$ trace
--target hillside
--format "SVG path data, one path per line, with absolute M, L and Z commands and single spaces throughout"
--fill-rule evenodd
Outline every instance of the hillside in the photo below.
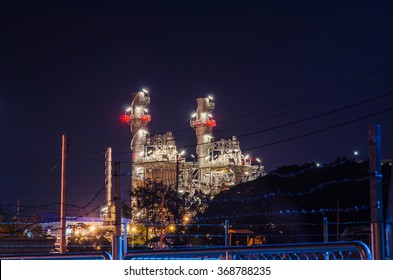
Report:
M 240 184 L 216 196 L 210 203 L 204 214 L 198 217 L 198 222 L 215 223 L 221 223 L 229 219 L 232 229 L 248 229 L 261 236 L 268 243 L 323 241 L 323 220 L 327 217 L 329 232 L 329 240 L 356 239 L 368 242 L 368 228 L 370 217 L 369 202 L 370 204 L 369 188 L 368 161 L 359 162 L 345 158 L 339 158 L 335 161 L 318 167 L 314 164 L 307 163 L 301 166 L 295 165 L 281 167 L 265 176 L 254 181 Z M 387 192 L 390 175 L 390 167 L 387 163 L 383 166 L 384 180 L 384 191 Z

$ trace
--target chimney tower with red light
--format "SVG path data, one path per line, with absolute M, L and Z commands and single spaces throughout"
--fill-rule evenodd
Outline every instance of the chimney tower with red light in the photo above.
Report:
M 209 148 L 213 139 L 213 129 L 216 125 L 216 122 L 213 118 L 211 113 L 214 109 L 215 105 L 213 98 L 211 96 L 204 98 L 197 98 L 197 108 L 196 113 L 193 114 L 190 122 L 190 126 L 195 129 L 197 140 L 197 145 L 196 149 L 197 161 L 200 168 L 205 166 L 205 162 L 209 161 L 208 160 L 209 154 Z
M 147 90 L 143 89 L 143 90 L 132 93 L 132 100 L 131 105 L 126 111 L 122 118 L 123 121 L 129 123 L 132 135 L 132 139 L 130 144 L 130 148 L 132 153 L 132 160 L 135 164 L 140 159 L 143 154 L 147 136 L 148 136 L 148 124 L 152 118 L 148 113 L 147 107 L 150 103 L 150 98 L 149 94 Z
M 145 90 L 133 92 L 131 105 L 121 119 L 130 125 L 132 136 L 131 144 L 132 162 L 132 187 L 147 187 L 150 182 L 154 182 L 175 187 L 179 193 L 186 194 L 193 196 L 198 190 L 206 195 L 215 196 L 220 192 L 242 182 L 250 181 L 264 175 L 264 170 L 259 159 L 256 165 L 252 162 L 251 155 L 243 155 L 237 137 L 215 141 L 213 135 L 213 130 L 216 125 L 212 113 L 215 108 L 215 102 L 211 96 L 196 99 L 197 103 L 197 108 L 190 121 L 190 125 L 196 132 L 196 155 L 188 155 L 194 159 L 190 162 L 187 160 L 187 151 L 179 152 L 172 132 L 168 131 L 164 134 L 157 134 L 151 138 L 148 132 L 148 124 L 151 118 L 147 111 L 147 107 L 150 103 L 149 93 Z M 143 213 L 139 211 L 132 200 L 134 212 L 133 218 L 144 219 Z

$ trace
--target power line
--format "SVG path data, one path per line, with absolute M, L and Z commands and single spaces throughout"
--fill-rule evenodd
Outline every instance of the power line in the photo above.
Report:
M 385 79 L 339 95 L 305 106 L 285 112 L 266 118 L 258 120 L 251 122 L 243 123 L 236 126 L 230 127 L 217 130 L 219 132 L 236 128 L 241 127 L 263 121 L 286 115 L 306 109 L 332 101 L 365 89 L 367 89 L 393 79 L 393 76 L 392 76 Z M 297 102 L 322 93 L 323 92 L 337 88 L 344 85 L 387 70 L 393 68 L 393 65 L 386 67 L 343 83 L 339 84 L 317 92 L 312 94 L 307 95 L 298 99 L 289 101 L 263 109 L 256 111 L 259 112 L 269 110 L 280 107 Z M 265 130 L 261 130 L 261 132 L 269 131 L 275 129 L 291 125 L 292 124 L 298 123 L 318 117 L 340 111 L 349 108 L 362 104 L 364 103 L 360 102 L 349 106 L 341 108 L 319 115 L 311 117 L 287 124 L 271 128 Z M 106 161 L 103 159 L 98 159 L 77 157 L 80 159 L 99 162 Z M 88 151 L 78 151 L 79 153 L 96 154 L 105 154 L 102 151 L 98 152 Z M 243 117 L 243 116 L 255 114 L 255 113 L 249 113 L 245 115 L 237 116 L 230 119 L 225 120 L 221 121 L 221 123 L 226 121 Z M 388 93 L 378 97 L 369 99 L 363 102 L 369 102 L 385 96 L 385 95 L 389 95 L 392 93 Z M 188 137 L 183 137 L 176 139 L 179 140 L 190 139 L 194 137 L 193 135 Z M 195 145 L 188 145 L 183 148 L 197 146 Z M 117 152 L 115 153 L 124 154 L 129 152 Z M 249 134 L 244 134 L 237 137 L 243 137 Z M 254 132 L 250 132 L 250 135 L 254 135 Z M 173 132 L 179 132 L 179 130 Z
M 8 196 L 5 197 L 0 200 L 1 201 L 3 201 L 9 198 L 22 192 L 28 188 L 29 188 L 37 182 L 42 178 L 47 175 L 52 171 L 59 165 L 57 164 L 59 163 L 55 162 L 44 172 L 40 174 L 34 179 L 25 187 L 24 187 L 13 193 Z
M 219 132 L 236 128 L 242 127 L 260 122 L 273 119 L 275 118 L 284 116 L 293 113 L 305 110 L 316 106 L 321 105 L 326 103 L 352 94 L 372 87 L 379 84 L 383 83 L 389 80 L 393 79 L 393 75 L 385 80 L 374 83 L 361 88 L 356 89 L 339 95 L 328 98 L 324 100 L 313 103 L 312 104 L 301 107 L 291 110 L 284 112 L 271 116 L 257 120 L 251 121 L 253 122 L 242 123 L 238 125 L 222 129 L 218 129 L 215 131 Z
M 252 136 L 261 133 L 266 132 L 296 124 L 315 119 L 352 108 L 382 98 L 389 96 L 393 94 L 393 92 L 388 92 L 375 97 L 374 97 L 358 102 L 336 109 L 309 117 L 288 123 L 272 127 L 243 134 L 237 136 L 238 138 Z M 288 138 L 270 143 L 253 147 L 252 148 L 244 149 L 242 150 L 246 151 L 269 146 L 286 142 L 316 134 L 346 125 L 365 119 L 393 110 L 393 107 L 391 107 L 386 109 L 376 112 L 362 116 L 358 118 L 321 129 L 304 134 Z M 195 147 L 199 145 L 208 144 L 212 142 L 205 142 L 207 143 L 194 144 L 183 146 L 184 149 L 189 148 Z M 84 158 L 86 161 L 91 159 Z M 99 160 L 94 159 L 90 160 L 98 161 Z M 99 161 L 106 161 L 104 159 Z
M 260 133 L 269 131 L 289 126 L 307 121 L 316 119 L 325 116 L 352 108 L 361 105 L 374 101 L 381 98 L 389 96 L 393 94 L 393 91 L 378 96 L 349 105 L 336 109 L 326 112 L 322 113 L 309 117 L 305 118 L 295 121 L 277 126 L 252 132 L 243 134 L 238 136 L 239 138 L 242 137 L 253 135 Z
M 384 72 L 388 70 L 393 68 L 393 64 L 357 77 L 353 79 L 340 83 L 304 96 L 302 97 L 287 101 L 249 113 L 235 116 L 227 119 L 221 120 L 220 123 L 222 123 L 242 118 L 264 112 L 279 108 L 288 105 L 316 96 L 321 95 L 321 94 L 341 87 L 364 79 L 379 73 Z M 393 78 L 392 76 L 386 79 L 372 84 L 356 90 L 350 91 L 349 93 L 336 97 L 338 98 L 350 94 L 354 92 L 374 86 L 385 82 Z M 187 129 L 182 129 L 171 131 L 174 133 L 179 133 L 189 131 L 188 127 Z M 192 138 L 190 137 L 179 138 L 178 140 L 189 138 Z M 330 99 L 325 101 L 331 101 Z M 115 139 L 119 141 L 119 138 Z M 314 104 L 317 105 L 318 103 Z M 88 153 L 90 152 L 85 152 Z
M 352 123 L 372 117 L 381 114 L 388 112 L 393 110 L 393 107 L 389 107 L 389 108 L 376 112 L 348 121 L 344 122 L 328 127 L 303 134 L 277 141 L 265 144 L 252 147 L 247 149 L 242 149 L 247 151 L 252 150 L 283 143 L 313 135 L 327 131 L 333 129 L 347 125 Z
M 357 77 L 353 79 L 349 80 L 315 92 L 310 94 L 305 95 L 305 96 L 287 101 L 252 112 L 240 115 L 234 116 L 230 118 L 226 119 L 220 121 L 220 123 L 224 123 L 230 121 L 242 118 L 260 113 L 265 112 L 282 107 L 308 99 L 315 96 L 321 95 L 321 94 L 341 87 L 350 84 L 354 82 L 359 81 L 371 76 L 385 71 L 393 68 L 393 64 L 388 66 L 380 69 Z M 374 83 L 356 90 L 351 91 L 348 93 L 338 97 L 339 98 L 346 95 L 380 84 L 392 79 L 393 77 L 388 78 Z M 173 133 L 177 133 L 187 131 L 189 130 L 187 129 L 174 130 Z M 331 100 L 326 100 L 329 101 Z
M 389 66 L 385 67 L 376 71 L 371 72 L 348 81 L 341 83 L 335 85 L 327 88 L 304 96 L 299 98 L 288 101 L 275 105 L 249 113 L 237 116 L 221 121 L 221 123 L 245 117 L 263 112 L 281 107 L 288 105 L 319 95 L 323 93 L 343 86 L 363 79 L 373 75 L 379 73 L 383 72 L 389 69 L 393 68 L 393 64 Z M 383 82 L 392 78 L 389 78 L 381 82 Z
M 81 206 L 74 204 L 67 203 L 66 206 L 71 207 L 78 209 L 77 211 L 79 212 L 85 209 L 91 205 L 98 197 L 101 192 L 105 189 L 105 186 L 103 186 L 103 187 L 99 189 L 89 201 L 82 206 Z M 34 209 L 35 210 L 39 209 L 41 210 L 45 210 L 48 208 L 42 208 L 44 207 L 60 205 L 60 203 L 56 202 L 54 203 L 50 203 L 41 205 L 27 206 L 21 208 L 20 212 L 25 212 L 25 211 Z M 15 205 L 14 205 L 10 205 L 8 206 L 15 207 Z
M 20 171 L 0 171 L 0 174 L 7 174 L 12 175 L 10 174 L 21 175 L 40 175 L 41 173 L 30 172 Z M 104 174 L 98 173 L 67 173 L 67 176 L 101 176 Z M 51 173 L 53 174 L 46 174 L 48 175 L 53 176 L 57 176 L 60 174 L 55 174 Z
M 393 76 L 386 79 L 372 84 L 365 87 L 359 88 L 343 94 L 333 97 L 305 106 L 278 114 L 273 116 L 249 122 L 242 123 L 238 125 L 226 128 L 215 130 L 218 132 L 220 132 L 237 128 L 242 127 L 249 125 L 283 116 L 306 109 L 332 101 L 365 89 L 372 87 L 376 85 L 387 81 L 393 79 Z M 354 107 L 360 105 L 364 103 L 370 102 L 375 100 L 393 94 L 389 92 L 376 97 L 371 98 L 367 100 L 357 103 L 325 113 L 325 115 L 333 113 Z M 190 139 L 196 136 L 189 136 L 183 137 L 176 139 L 179 140 Z M 316 115 L 318 116 L 310 117 L 297 122 L 302 122 L 309 119 L 315 118 L 320 116 Z M 278 128 L 282 128 L 279 126 L 266 130 L 267 131 L 272 130 Z M 238 135 L 238 137 L 244 136 L 246 135 Z M 281 127 L 287 126 L 286 124 Z
M 237 136 L 238 138 L 252 136 L 264 132 L 266 132 L 285 127 L 295 124 L 314 119 L 327 115 L 340 111 L 353 107 L 370 102 L 377 99 L 393 94 L 393 92 L 389 92 L 382 95 L 359 102 L 337 109 L 306 118 L 292 122 L 273 127 L 261 130 L 251 132 Z M 389 111 L 393 109 L 393 106 L 388 108 L 380 111 L 365 115 L 361 117 L 322 129 L 318 130 L 305 134 L 293 137 L 288 138 L 271 143 L 247 149 L 242 150 L 250 150 L 255 149 L 260 147 L 264 147 L 285 142 L 292 140 L 319 133 L 328 130 L 343 126 L 354 122 L 372 117 Z M 195 144 L 183 146 L 183 148 L 188 148 L 211 143 L 210 141 L 205 143 Z

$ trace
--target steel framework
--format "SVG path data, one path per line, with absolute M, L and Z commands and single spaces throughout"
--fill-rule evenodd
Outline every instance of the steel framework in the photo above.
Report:
M 148 92 L 144 90 L 132 94 L 132 100 L 130 108 L 126 111 L 124 118 L 130 125 L 132 136 L 130 147 L 132 152 L 132 187 L 145 186 L 147 181 L 160 182 L 169 186 L 176 186 L 179 193 L 186 193 L 193 195 L 196 191 L 200 191 L 206 195 L 214 196 L 223 190 L 242 182 L 253 180 L 265 174 L 262 164 L 253 165 L 250 159 L 241 153 L 240 144 L 236 136 L 226 140 L 214 141 L 213 128 L 217 125 L 212 115 L 215 105 L 213 97 L 197 98 L 197 109 L 190 121 L 190 126 L 195 130 L 197 142 L 196 147 L 196 161 L 188 162 L 178 150 L 172 132 L 168 132 L 150 137 L 147 126 L 151 119 L 150 115 L 147 115 L 147 107 L 151 101 Z

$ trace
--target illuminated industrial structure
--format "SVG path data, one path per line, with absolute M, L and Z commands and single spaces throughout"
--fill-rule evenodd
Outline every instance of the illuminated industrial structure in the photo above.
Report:
M 132 187 L 142 187 L 149 181 L 159 182 L 169 186 L 175 186 L 178 192 L 193 195 L 197 189 L 207 195 L 214 196 L 223 190 L 242 182 L 253 180 L 265 173 L 261 164 L 253 165 L 248 156 L 242 156 L 239 142 L 235 136 L 227 140 L 214 141 L 213 128 L 217 125 L 212 115 L 215 105 L 213 97 L 197 98 L 197 109 L 190 121 L 190 126 L 195 130 L 197 139 L 196 150 L 196 161 L 188 162 L 183 156 L 183 152 L 178 152 L 172 131 L 150 137 L 147 126 L 152 117 L 146 113 L 150 100 L 149 93 L 145 90 L 132 93 L 132 100 L 131 105 L 122 117 L 130 126 L 132 137 L 130 146 L 132 155 Z
M 171 131 L 164 134 L 157 134 L 151 137 L 148 131 L 148 123 L 152 120 L 147 108 L 150 103 L 149 93 L 145 89 L 132 93 L 131 107 L 127 108 L 121 120 L 129 124 L 132 136 L 130 146 L 132 157 L 132 177 L 131 188 L 146 187 L 149 181 L 175 187 L 178 193 L 193 196 L 197 190 L 205 195 L 214 196 L 223 190 L 242 182 L 250 181 L 264 175 L 264 169 L 258 158 L 258 164 L 253 165 L 250 157 L 242 154 L 236 135 L 230 139 L 214 141 L 213 128 L 217 125 L 212 115 L 215 105 L 212 96 L 197 99 L 197 111 L 191 116 L 190 125 L 195 131 L 197 140 L 196 147 L 196 156 L 190 155 L 195 159 L 189 163 L 184 156 L 184 151 L 179 152 L 176 146 L 175 139 Z M 114 216 L 114 206 L 112 202 L 112 167 L 112 149 L 108 148 L 106 154 L 105 172 L 106 178 L 106 205 L 101 211 L 101 216 L 108 222 L 112 221 Z

